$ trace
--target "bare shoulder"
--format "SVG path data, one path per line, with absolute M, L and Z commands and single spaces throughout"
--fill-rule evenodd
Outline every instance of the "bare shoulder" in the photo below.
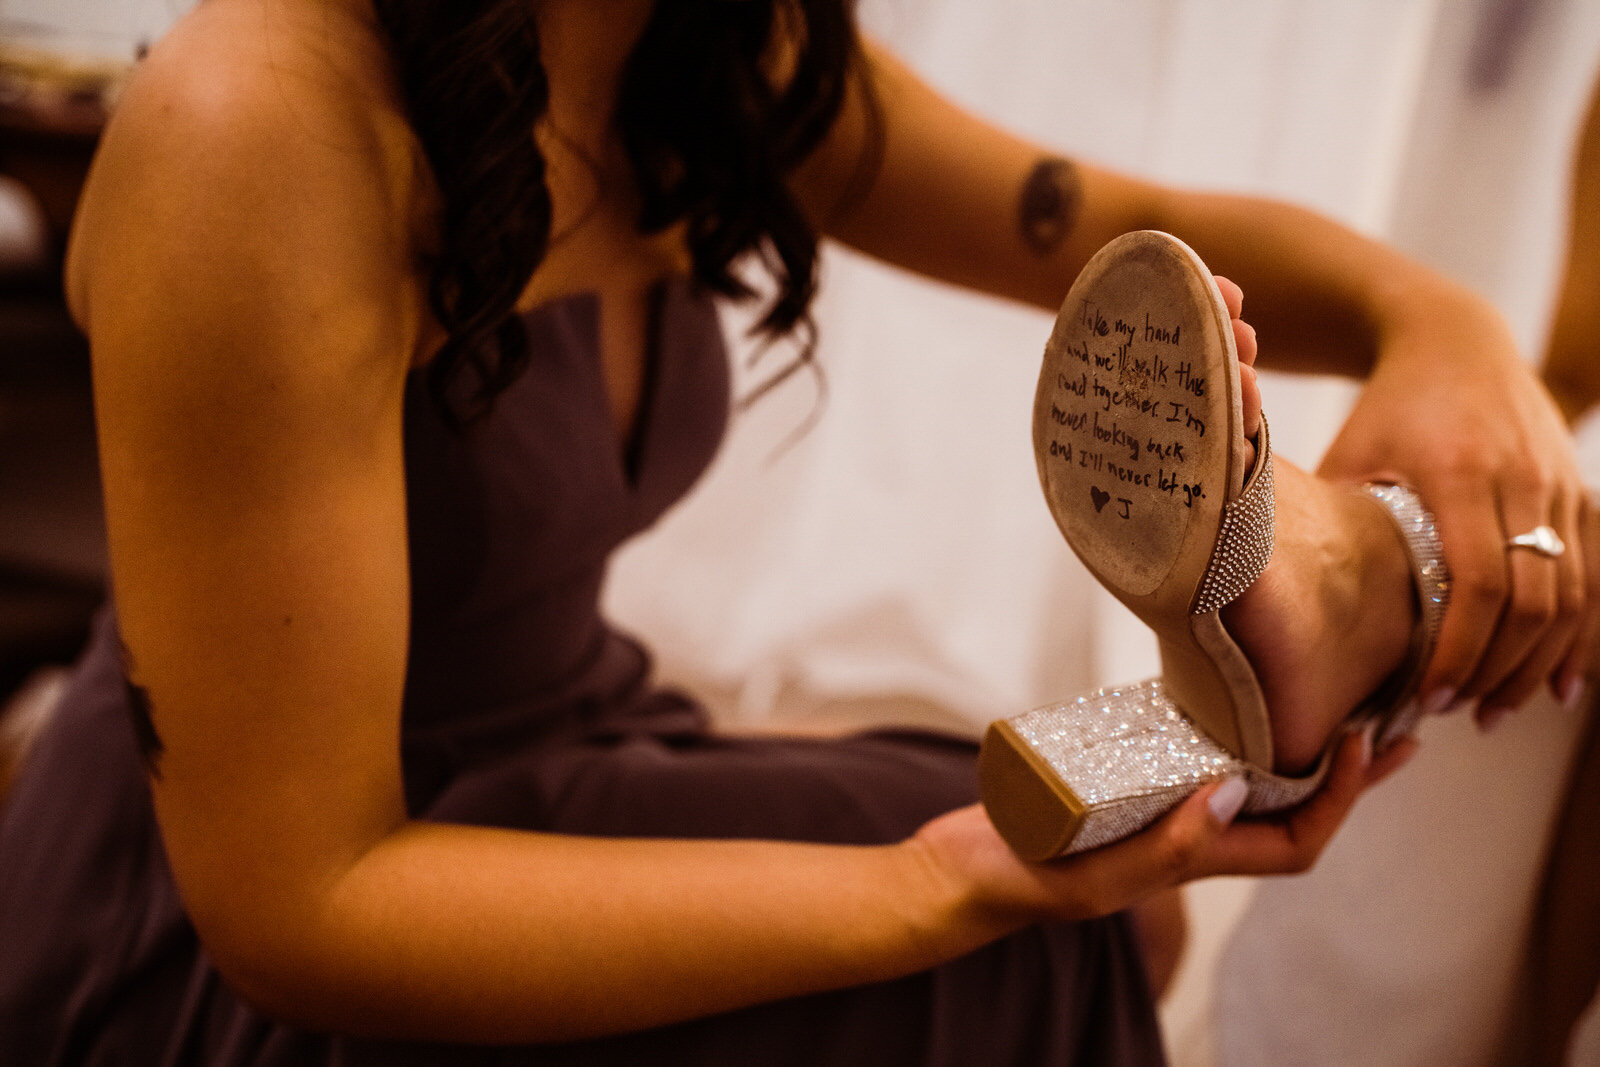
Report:
M 68 263 L 67 284 L 75 312 L 92 337 L 117 305 L 175 295 L 229 294 L 242 301 L 250 294 L 382 302 L 385 293 L 398 303 L 385 313 L 400 312 L 415 281 L 416 237 L 426 195 L 425 169 L 387 78 L 387 67 L 375 31 L 336 3 L 306 0 L 209 0 L 176 26 L 140 65 L 107 128 L 80 207 Z

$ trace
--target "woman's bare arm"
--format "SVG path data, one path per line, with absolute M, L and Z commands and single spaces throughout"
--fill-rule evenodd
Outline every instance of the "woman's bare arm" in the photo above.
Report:
M 952 921 L 965 901 L 932 877 L 912 849 L 596 840 L 409 822 L 402 808 L 398 728 L 409 610 L 400 403 L 419 328 L 405 173 L 394 132 L 293 78 L 251 76 L 248 55 L 179 65 L 159 52 L 124 100 L 97 165 L 73 257 L 76 304 L 92 339 L 118 617 L 163 746 L 152 785 L 164 838 L 186 907 L 225 976 L 268 1010 L 323 1028 L 461 1039 L 543 1040 L 626 1029 L 916 970 L 996 935 L 993 924 Z
M 884 136 L 881 169 L 862 197 L 858 185 L 871 120 L 859 93 L 853 93 L 834 135 L 801 173 L 797 188 L 829 234 L 876 257 L 932 277 L 1053 310 L 1089 256 L 1115 235 L 1139 228 L 1165 228 L 1191 242 L 1212 267 L 1239 283 L 1249 296 L 1251 322 L 1273 339 L 1273 359 L 1285 369 L 1360 374 L 1367 372 L 1377 346 L 1375 313 L 1393 302 L 1388 290 L 1438 280 L 1397 253 L 1296 205 L 1254 197 L 1200 193 L 1163 186 L 1074 160 L 1005 131 L 942 98 L 888 50 L 867 42 L 867 69 L 878 98 Z

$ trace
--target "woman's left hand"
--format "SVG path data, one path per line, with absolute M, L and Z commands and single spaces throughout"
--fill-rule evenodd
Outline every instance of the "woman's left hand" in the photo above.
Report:
M 1435 282 L 1408 297 L 1381 330 L 1378 355 L 1363 392 L 1318 472 L 1345 479 L 1402 481 L 1418 491 L 1435 515 L 1451 575 L 1451 602 L 1420 694 L 1426 711 L 1438 713 L 1465 702 L 1479 701 L 1479 721 L 1487 726 L 1527 699 L 1547 678 L 1561 699 L 1573 700 L 1582 681 L 1571 654 L 1579 632 L 1592 632 L 1600 604 L 1586 595 L 1585 544 L 1581 532 L 1588 505 L 1562 416 L 1528 364 L 1521 359 L 1504 321 L 1487 301 L 1448 283 Z M 1551 526 L 1566 547 L 1558 556 L 1508 545 L 1508 538 Z

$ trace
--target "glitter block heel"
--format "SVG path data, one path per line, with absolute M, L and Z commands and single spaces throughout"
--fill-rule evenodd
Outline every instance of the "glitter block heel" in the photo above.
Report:
M 1250 787 L 1244 810 L 1249 815 L 1287 809 L 1307 798 L 1320 782 L 1323 770 L 1299 779 L 1276 776 L 1231 755 L 1190 721 L 1171 699 L 1159 678 L 1127 686 L 1108 688 L 991 724 L 985 737 L 980 760 L 980 789 L 992 822 L 1021 858 L 1038 861 L 1079 852 L 1121 839 L 1147 826 L 1209 781 L 1242 776 Z

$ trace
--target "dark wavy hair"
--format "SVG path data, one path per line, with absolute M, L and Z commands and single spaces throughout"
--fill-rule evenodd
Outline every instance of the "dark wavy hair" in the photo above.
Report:
M 755 294 L 733 271 L 735 260 L 753 251 L 777 287 L 757 327 L 770 341 L 795 331 L 802 338 L 798 357 L 755 388 L 753 399 L 810 361 L 814 338 L 808 312 L 816 288 L 817 234 L 786 185 L 786 177 L 821 141 L 839 114 L 852 79 L 861 72 L 852 0 L 659 0 L 623 71 L 615 122 L 643 200 L 637 227 L 647 235 L 684 222 L 696 281 L 713 292 L 740 298 Z M 550 245 L 551 202 L 533 129 L 548 107 L 549 89 L 531 0 L 374 0 L 409 114 L 442 200 L 428 263 L 430 307 L 448 336 L 427 370 L 430 392 L 445 416 L 458 425 L 484 412 L 527 366 L 531 354 L 513 309 Z M 861 77 L 872 136 L 853 188 L 860 190 L 876 169 L 882 136 L 875 100 Z M 779 33 L 785 37 L 787 80 L 774 86 L 772 75 Z

